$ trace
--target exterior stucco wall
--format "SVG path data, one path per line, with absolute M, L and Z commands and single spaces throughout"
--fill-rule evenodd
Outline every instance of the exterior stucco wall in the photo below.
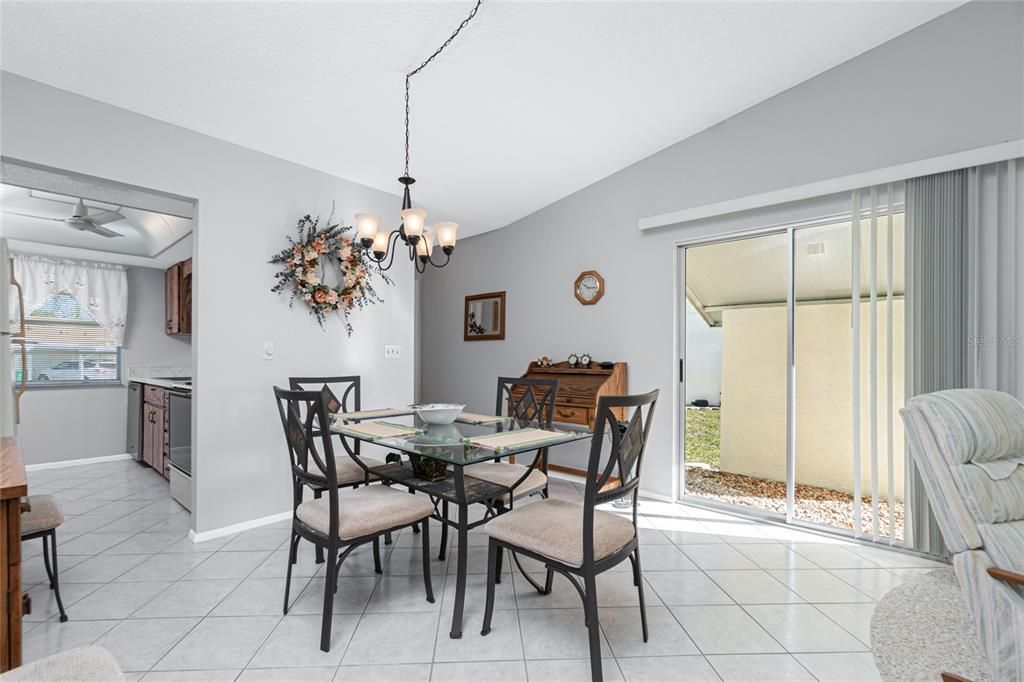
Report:
M 786 481 L 786 306 L 728 309 L 723 314 L 721 441 L 721 470 L 780 481 Z M 796 483 L 853 492 L 851 303 L 798 305 L 795 328 L 797 407 Z M 895 499 L 903 500 L 904 429 L 896 411 L 904 404 L 904 301 L 896 299 L 893 306 L 893 466 Z M 861 409 L 861 465 L 862 493 L 871 494 L 871 445 L 870 405 L 871 387 L 869 303 L 861 303 L 860 385 Z M 877 448 L 880 496 L 887 498 L 886 339 L 885 303 L 881 299 L 878 310 Z

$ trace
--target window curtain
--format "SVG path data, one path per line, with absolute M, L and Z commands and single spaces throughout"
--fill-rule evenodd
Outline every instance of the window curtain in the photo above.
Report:
M 119 346 L 123 344 L 126 323 L 127 301 L 127 277 L 124 266 L 94 262 L 52 258 L 25 254 L 14 254 L 14 276 L 23 287 L 25 313 L 30 314 L 55 295 L 65 292 L 73 296 L 83 307 L 87 308 L 97 323 L 106 329 L 117 342 Z M 16 302 L 11 309 L 17 310 Z
M 906 192 L 907 324 L 906 344 L 908 397 L 930 392 L 967 386 L 966 365 L 967 330 L 966 320 L 967 256 L 967 170 L 959 170 L 907 180 Z M 937 555 L 945 555 L 945 547 L 927 497 L 923 482 L 909 453 L 906 459 L 906 535 L 908 544 L 919 551 Z
M 1021 174 L 1023 158 L 913 179 L 907 182 L 908 351 L 908 389 L 911 396 L 950 388 L 986 388 L 1005 391 L 1024 401 L 1024 272 L 1024 179 Z M 920 478 L 914 471 L 908 478 L 908 515 L 914 527 L 913 547 L 934 554 L 944 553 L 941 537 L 930 511 Z M 908 470 L 913 470 L 913 462 L 908 460 Z
M 1000 390 L 1024 400 L 1024 271 L 1024 159 L 1016 159 L 972 168 L 967 171 L 967 282 L 965 308 L 967 335 L 965 382 L 967 386 Z

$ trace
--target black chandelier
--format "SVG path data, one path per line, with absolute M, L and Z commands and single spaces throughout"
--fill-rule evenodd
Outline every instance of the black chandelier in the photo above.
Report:
M 478 0 L 473 9 L 446 41 L 418 67 L 405 75 L 405 172 L 398 180 L 403 186 L 403 196 L 400 225 L 397 229 L 389 231 L 379 229 L 380 216 L 367 213 L 356 213 L 356 218 L 358 238 L 365 249 L 371 253 L 366 256 L 384 270 L 389 269 L 393 263 L 399 240 L 406 246 L 409 258 L 413 262 L 417 272 L 424 273 L 428 265 L 442 269 L 450 262 L 456 243 L 457 222 L 445 221 L 436 223 L 432 230 L 425 225 L 426 211 L 413 207 L 410 194 L 410 187 L 416 180 L 409 175 L 409 157 L 410 79 L 421 71 L 437 57 L 456 37 L 475 16 L 482 2 Z M 446 257 L 443 262 L 434 262 L 433 253 L 435 245 L 439 246 Z

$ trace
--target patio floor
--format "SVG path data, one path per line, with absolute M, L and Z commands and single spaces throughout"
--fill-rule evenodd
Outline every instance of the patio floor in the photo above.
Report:
M 727 503 L 783 514 L 786 510 L 786 486 L 783 482 L 723 472 L 707 464 L 695 463 L 686 466 L 686 486 L 689 493 Z M 804 521 L 850 530 L 854 528 L 854 499 L 852 495 L 826 488 L 797 484 L 795 516 Z M 880 535 L 888 537 L 890 513 L 888 501 L 879 500 Z M 904 515 L 903 503 L 897 502 L 893 505 L 895 516 L 895 535 L 897 539 L 903 539 Z M 871 498 L 862 498 L 861 512 L 863 529 L 871 529 L 873 521 Z

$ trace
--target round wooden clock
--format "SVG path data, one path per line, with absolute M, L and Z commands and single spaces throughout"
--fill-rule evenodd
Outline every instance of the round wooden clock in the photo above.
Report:
M 584 305 L 592 305 L 597 303 L 603 296 L 605 288 L 605 284 L 602 276 L 596 271 L 591 270 L 580 273 L 575 282 L 574 289 L 575 296 L 580 303 Z

